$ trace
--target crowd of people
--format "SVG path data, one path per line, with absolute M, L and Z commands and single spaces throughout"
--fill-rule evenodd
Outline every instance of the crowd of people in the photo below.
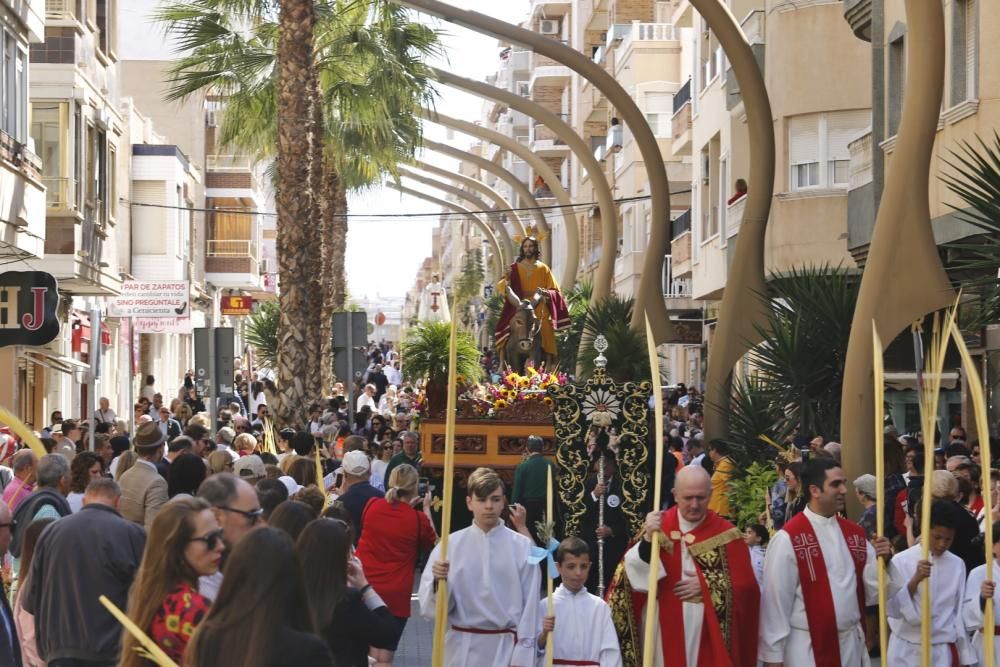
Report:
M 984 526 L 995 521 L 994 542 L 1000 542 L 1000 503 L 983 507 L 981 466 L 991 460 L 956 427 L 935 452 L 934 476 L 925 484 L 922 441 L 886 430 L 886 507 L 878 508 L 873 475 L 847 480 L 839 464 L 840 446 L 817 436 L 793 435 L 775 465 L 780 475 L 757 522 L 736 526 L 728 494 L 736 466 L 725 442 L 703 442 L 699 393 L 681 385 L 668 391 L 663 463 L 666 496 L 646 517 L 640 534 L 630 534 L 617 458 L 619 439 L 613 428 L 591 427 L 586 442 L 593 464 L 581 498 L 586 508 L 580 535 L 551 543 L 541 533 L 547 477 L 560 472 L 543 454 L 543 439 L 530 437 L 510 490 L 495 470 L 478 468 L 464 485 L 471 526 L 451 533 L 447 558 L 442 558 L 417 432 L 410 430 L 420 390 L 397 377 L 400 359 L 390 346 L 373 345 L 350 420 L 343 388 L 312 406 L 306 425 L 273 431 L 265 380 L 236 378 L 247 390 L 219 400 L 214 425 L 192 385 L 167 405 L 150 376 L 130 420 L 120 419 L 103 399 L 91 443 L 89 424 L 56 414 L 39 436 L 47 453 L 40 457 L 7 434 L 0 435 L 0 553 L 4 554 L 0 665 L 70 667 L 149 664 L 139 641 L 102 607 L 101 595 L 115 604 L 178 665 L 391 666 L 411 613 L 411 594 L 416 590 L 419 612 L 446 625 L 445 664 L 525 667 L 541 664 L 550 646 L 557 665 L 632 665 L 641 651 L 654 539 L 659 541 L 654 652 L 658 665 L 860 665 L 878 652 L 876 561 L 884 558 L 888 570 L 889 665 L 919 664 L 923 587 L 932 587 L 932 664 L 981 665 L 984 607 L 996 588 L 985 572 Z M 928 560 L 922 558 L 920 527 L 924 490 L 931 494 Z M 558 576 L 550 613 L 543 580 L 549 558 Z M 854 494 L 863 511 L 848 519 L 847 495 Z M 1000 498 L 1000 471 L 990 470 L 994 499 Z M 877 512 L 885 512 L 885 534 L 876 534 Z M 448 599 L 437 605 L 445 581 Z

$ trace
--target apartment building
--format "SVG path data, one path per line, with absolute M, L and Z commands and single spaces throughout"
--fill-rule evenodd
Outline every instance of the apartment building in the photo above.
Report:
M 989 145 L 1000 119 L 1000 55 L 986 47 L 992 37 L 1000 34 L 1000 5 L 982 0 L 947 0 L 944 4 L 946 47 L 945 87 L 930 176 L 930 211 L 936 241 L 940 245 L 980 235 L 980 231 L 960 219 L 961 200 L 947 189 L 943 176 L 954 173 L 947 164 L 965 141 L 977 147 L 980 138 Z M 871 72 L 872 123 L 850 143 L 847 244 L 851 254 L 862 266 L 865 261 L 885 180 L 894 167 L 895 145 L 905 90 L 905 59 L 907 50 L 916 46 L 908 41 L 904 4 L 896 0 L 845 0 L 842 7 L 843 18 L 867 54 L 866 70 Z M 896 384 L 886 393 L 894 421 L 904 430 L 916 430 L 918 409 L 912 368 L 889 368 Z M 995 325 L 969 337 L 973 354 L 982 362 L 988 394 L 995 396 L 1000 390 L 1000 329 Z M 974 424 L 966 416 L 972 413 L 959 373 L 949 372 L 942 396 L 942 412 L 952 423 L 964 423 L 973 438 Z M 991 424 L 1000 421 L 1000 406 L 996 400 L 990 400 Z
M 42 178 L 42 164 L 31 138 L 29 119 L 29 79 L 28 56 L 31 45 L 40 43 L 44 38 L 44 3 L 40 0 L 22 1 L 4 0 L 0 5 L 0 90 L 3 102 L 0 109 L 0 255 L 7 271 L 26 271 L 35 269 L 34 261 L 43 255 L 46 230 L 45 190 Z M 31 389 L 35 385 L 36 365 L 22 362 L 19 346 L 0 348 L 0 373 L 11 379 L 0 387 L 0 405 L 15 409 L 24 414 L 37 412 L 39 399 Z

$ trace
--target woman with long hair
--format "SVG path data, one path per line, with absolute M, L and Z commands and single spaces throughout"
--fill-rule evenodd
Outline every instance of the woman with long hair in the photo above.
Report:
M 234 466 L 234 462 L 229 452 L 230 451 L 218 450 L 209 454 L 207 458 L 209 475 L 218 474 L 224 472 L 233 472 Z
M 330 651 L 323 640 L 314 635 L 301 568 L 293 545 L 286 532 L 262 526 L 250 532 L 236 545 L 227 559 L 225 577 L 211 609 L 191 640 L 184 664 L 193 667 L 216 667 L 222 665 L 238 665 L 242 667 L 329 667 L 332 662 Z M 333 558 L 324 554 L 321 572 L 330 568 Z M 310 590 L 317 582 L 310 576 Z M 332 599 L 323 601 L 329 605 Z
M 146 549 L 129 596 L 128 609 L 129 617 L 150 636 L 171 659 L 180 665 L 194 629 L 204 619 L 210 604 L 198 591 L 198 577 L 213 575 L 218 571 L 224 549 L 221 527 L 207 502 L 198 498 L 178 498 L 165 504 L 152 523 L 148 539 L 155 548 Z M 139 667 L 147 663 L 137 650 L 140 645 L 130 633 L 124 633 L 120 667 Z
M 195 495 L 200 485 L 207 476 L 208 470 L 203 459 L 198 455 L 185 451 L 175 458 L 168 468 L 167 480 L 168 484 L 168 497 L 172 498 L 180 494 Z
M 297 540 L 304 528 L 319 516 L 309 504 L 296 500 L 288 500 L 279 504 L 270 515 L 267 523 L 270 527 L 282 530 L 287 533 L 293 542 Z
M 382 441 L 375 450 L 376 456 L 371 463 L 371 469 L 370 482 L 372 486 L 379 490 L 384 492 L 385 472 L 389 462 L 393 455 L 393 442 L 388 439 Z
M 368 667 L 369 646 L 385 648 L 397 645 L 401 630 L 392 614 L 375 590 L 369 585 L 359 560 L 353 557 L 353 544 L 351 531 L 344 522 L 334 519 L 319 519 L 306 526 L 299 538 L 296 547 L 305 577 L 309 584 L 307 589 L 308 609 L 314 625 L 332 650 L 336 667 Z
M 13 614 L 18 638 L 21 648 L 23 664 L 35 667 L 45 667 L 45 662 L 40 658 L 36 642 L 34 615 L 24 610 L 21 603 L 21 591 L 26 587 L 28 574 L 30 573 L 34 549 L 38 539 L 44 529 L 57 519 L 51 518 L 42 518 L 31 522 L 25 531 L 23 539 L 20 563 L 21 567 L 20 571 L 22 578 L 18 583 L 14 603 Z
M 384 498 L 373 498 L 367 503 L 362 514 L 363 530 L 357 552 L 372 586 L 385 601 L 396 620 L 398 632 L 392 645 L 372 650 L 371 654 L 378 664 L 392 664 L 394 653 L 411 612 L 410 600 L 417 561 L 422 551 L 430 552 L 437 538 L 430 515 L 430 492 L 422 500 L 418 495 L 419 475 L 415 468 L 405 463 L 393 468 L 389 478 L 389 487 Z M 423 501 L 423 512 L 414 509 L 414 504 Z
M 96 452 L 85 451 L 78 454 L 71 463 L 71 491 L 67 497 L 67 502 L 74 513 L 81 509 L 85 490 L 90 481 L 104 476 L 104 461 Z

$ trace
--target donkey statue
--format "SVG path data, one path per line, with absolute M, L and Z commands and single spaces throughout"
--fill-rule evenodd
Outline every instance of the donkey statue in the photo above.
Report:
M 530 359 L 537 368 L 541 364 L 543 355 L 539 333 L 541 329 L 541 320 L 536 316 L 535 307 L 547 297 L 545 289 L 538 289 L 530 299 L 519 299 L 512 289 L 508 288 L 506 294 L 507 299 L 517 309 L 510 322 L 510 336 L 507 343 L 502 352 L 501 367 L 508 365 L 518 372 L 524 372 L 526 368 L 526 362 Z

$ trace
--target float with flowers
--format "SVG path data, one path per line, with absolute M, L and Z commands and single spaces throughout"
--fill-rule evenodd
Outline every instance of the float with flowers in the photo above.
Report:
M 543 366 L 536 368 L 529 363 L 523 374 L 506 367 L 497 383 L 471 383 L 461 376 L 456 377 L 458 393 L 455 450 L 455 469 L 459 483 L 463 484 L 468 474 L 477 467 L 484 466 L 496 469 L 508 484 L 512 483 L 514 469 L 522 460 L 526 439 L 531 435 L 540 436 L 544 441 L 543 453 L 550 458 L 555 456 L 556 448 L 553 400 L 548 390 L 567 385 L 568 375 L 557 370 L 550 372 Z M 424 402 L 418 404 L 424 469 L 443 469 L 445 420 L 441 414 L 433 414 Z

